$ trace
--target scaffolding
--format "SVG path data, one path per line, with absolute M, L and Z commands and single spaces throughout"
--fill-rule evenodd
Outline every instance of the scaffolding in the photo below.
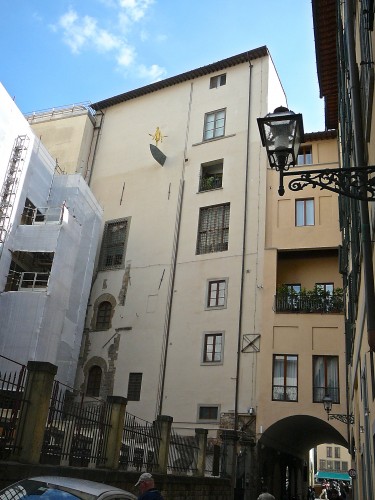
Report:
M 24 162 L 29 143 L 29 139 L 27 135 L 19 135 L 15 140 L 8 164 L 0 194 L 0 256 L 1 256 L 5 241 L 11 225 L 11 218 L 15 202 L 18 186 L 24 166 Z

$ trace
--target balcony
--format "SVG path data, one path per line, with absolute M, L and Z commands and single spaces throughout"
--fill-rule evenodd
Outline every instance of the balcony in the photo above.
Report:
M 202 176 L 200 180 L 199 190 L 200 192 L 205 191 L 216 189 L 222 187 L 222 174 L 214 174 L 212 175 Z
M 280 313 L 313 313 L 322 314 L 327 313 L 336 314 L 344 312 L 344 305 L 343 290 L 339 288 L 335 289 L 332 294 L 316 289 L 309 291 L 304 290 L 298 292 L 280 287 L 275 296 L 275 312 Z

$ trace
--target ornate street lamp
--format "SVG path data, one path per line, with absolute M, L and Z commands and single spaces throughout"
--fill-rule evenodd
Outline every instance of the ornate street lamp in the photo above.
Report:
M 354 415 L 352 414 L 333 414 L 331 413 L 332 407 L 332 399 L 327 393 L 323 398 L 322 400 L 324 408 L 324 409 L 327 413 L 327 420 L 334 419 L 336 419 L 346 424 L 350 423 L 350 424 L 354 425 Z
M 299 191 L 308 185 L 340 194 L 344 196 L 366 201 L 375 201 L 375 177 L 369 178 L 368 173 L 375 173 L 375 166 L 364 166 L 314 170 L 306 169 L 297 171 L 293 169 L 297 163 L 298 152 L 300 145 L 304 140 L 303 122 L 301 114 L 296 114 L 284 107 L 279 107 L 262 118 L 257 118 L 262 144 L 266 148 L 270 166 L 279 171 L 280 179 L 278 192 L 281 197 L 285 194 L 284 177 L 293 176 L 294 178 L 289 181 L 288 188 L 293 191 Z

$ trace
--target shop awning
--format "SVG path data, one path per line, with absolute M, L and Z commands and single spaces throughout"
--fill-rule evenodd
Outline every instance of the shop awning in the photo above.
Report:
M 351 481 L 351 480 L 350 476 L 346 473 L 342 473 L 330 471 L 318 471 L 315 477 L 318 479 L 330 479 L 340 481 Z

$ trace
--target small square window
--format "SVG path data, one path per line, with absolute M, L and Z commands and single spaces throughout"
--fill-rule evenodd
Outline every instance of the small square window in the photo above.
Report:
M 129 373 L 128 387 L 128 391 L 127 396 L 128 401 L 140 401 L 142 378 L 143 374 L 141 373 Z
M 297 162 L 298 165 L 310 165 L 313 163 L 312 158 L 312 147 L 310 146 L 301 146 L 298 153 Z
M 205 333 L 204 336 L 203 359 L 203 363 L 221 363 L 223 358 L 223 333 Z
M 221 86 L 226 85 L 226 74 L 222 74 L 210 78 L 210 89 L 217 88 Z
M 305 226 L 312 226 L 315 224 L 314 211 L 314 199 L 300 199 L 295 201 L 295 216 L 296 214 L 295 223 L 296 227 Z
M 205 114 L 203 141 L 213 139 L 219 137 L 224 136 L 225 130 L 225 124 L 226 110 L 223 109 L 212 112 Z
M 201 169 L 199 187 L 199 192 L 217 189 L 222 187 L 223 170 L 223 160 L 220 160 L 212 162 L 206 163 L 201 164 Z
M 219 406 L 217 405 L 200 405 L 198 408 L 198 420 L 205 421 L 218 421 L 219 417 Z
M 208 280 L 207 294 L 206 309 L 226 308 L 227 283 L 227 279 L 221 279 L 217 280 Z

